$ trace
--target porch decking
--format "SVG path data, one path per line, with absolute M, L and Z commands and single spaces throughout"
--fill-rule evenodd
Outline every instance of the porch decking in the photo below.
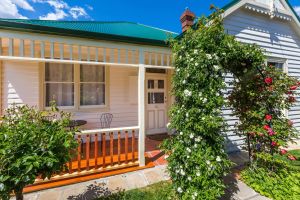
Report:
M 159 134 L 157 135 L 147 136 L 145 140 L 145 149 L 146 165 L 142 167 L 139 166 L 138 159 L 138 138 L 131 139 L 132 137 L 119 138 L 111 140 L 105 140 L 105 142 L 99 141 L 96 144 L 93 139 L 91 143 L 81 143 L 78 147 L 81 151 L 79 160 L 79 156 L 74 157 L 68 166 L 72 166 L 69 170 L 64 173 L 54 176 L 49 180 L 36 179 L 35 183 L 25 188 L 23 192 L 31 192 L 75 183 L 124 173 L 166 164 L 166 161 L 164 157 L 164 153 L 159 150 L 158 145 L 169 135 L 165 134 Z M 103 157 L 103 152 L 110 152 L 108 154 Z M 95 149 L 97 149 L 97 153 L 95 153 Z M 95 148 L 97 146 L 102 148 Z

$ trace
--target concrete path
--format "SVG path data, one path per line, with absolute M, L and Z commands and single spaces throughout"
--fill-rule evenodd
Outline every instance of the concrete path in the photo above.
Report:
M 160 165 L 153 168 L 146 169 L 142 170 L 119 175 L 103 178 L 95 180 L 66 186 L 52 189 L 45 190 L 28 194 L 25 195 L 25 200 L 92 200 L 101 195 L 105 194 L 109 194 L 117 191 L 121 189 L 129 190 L 131 189 L 144 187 L 148 185 L 162 181 L 169 180 L 169 176 L 166 172 L 166 165 Z M 226 193 L 221 200 L 266 200 L 268 199 L 260 195 L 241 181 L 236 179 L 233 174 L 228 176 L 224 178 L 227 186 Z M 236 154 L 231 154 L 230 158 L 237 163 L 237 166 L 242 165 L 247 159 L 247 153 L 238 153 Z

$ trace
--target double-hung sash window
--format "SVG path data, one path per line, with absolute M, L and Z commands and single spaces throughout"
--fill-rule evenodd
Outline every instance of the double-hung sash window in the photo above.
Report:
M 73 107 L 74 105 L 74 68 L 72 64 L 46 63 L 45 70 L 45 90 L 46 90 L 45 94 L 46 106 L 50 106 L 50 101 L 55 101 L 56 105 L 62 107 Z
M 44 85 L 45 93 L 45 106 L 49 107 L 51 101 L 55 101 L 56 105 L 60 107 L 71 108 L 81 108 L 98 107 L 105 106 L 105 99 L 106 97 L 105 92 L 106 88 L 105 79 L 105 67 L 97 65 L 76 65 L 70 64 L 50 63 L 46 63 L 45 68 L 45 87 Z
M 80 106 L 98 106 L 105 105 L 105 69 L 103 66 L 85 65 L 81 65 L 80 68 Z

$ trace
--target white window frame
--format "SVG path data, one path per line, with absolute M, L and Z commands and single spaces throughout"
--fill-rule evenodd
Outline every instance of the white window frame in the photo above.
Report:
M 80 64 L 73 64 L 74 70 L 74 100 L 74 106 L 58 106 L 58 108 L 62 110 L 73 111 L 92 111 L 96 112 L 103 111 L 108 111 L 109 109 L 109 67 L 104 65 L 100 65 L 104 67 L 105 73 L 105 82 L 104 80 L 105 88 L 105 100 L 104 105 L 80 105 Z M 45 69 L 46 63 L 42 63 L 40 74 L 41 85 L 40 96 L 42 105 L 42 109 L 50 109 L 50 107 L 46 106 L 46 85 L 47 81 L 45 79 Z
M 107 88 L 106 85 L 107 83 L 106 84 L 107 75 L 106 77 L 107 72 L 106 74 L 107 68 L 105 66 L 101 65 L 100 67 L 104 67 L 104 82 L 81 82 L 80 77 L 80 66 L 83 65 L 88 65 L 86 64 L 80 64 L 79 67 L 79 72 L 77 74 L 79 75 L 78 80 L 78 89 L 79 87 L 78 94 L 78 103 L 79 109 L 81 108 L 85 109 L 83 108 L 105 108 L 107 104 L 107 90 L 106 92 Z M 81 105 L 81 98 L 80 100 L 81 96 L 81 89 L 80 87 L 81 83 L 99 83 L 104 84 L 105 91 L 104 94 L 105 95 L 104 100 L 104 105 Z
M 268 57 L 266 61 L 266 65 L 268 62 L 281 63 L 283 64 L 283 72 L 287 74 L 288 74 L 288 59 L 276 57 Z M 288 118 L 288 111 L 289 110 L 285 109 L 283 111 L 285 117 Z

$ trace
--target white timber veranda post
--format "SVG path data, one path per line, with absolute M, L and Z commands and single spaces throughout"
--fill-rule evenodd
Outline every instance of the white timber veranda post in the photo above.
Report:
M 138 149 L 138 153 L 139 165 L 141 166 L 145 166 L 145 75 L 144 56 L 144 51 L 141 47 L 139 50 L 139 64 L 138 83 L 138 116 L 139 132 Z

